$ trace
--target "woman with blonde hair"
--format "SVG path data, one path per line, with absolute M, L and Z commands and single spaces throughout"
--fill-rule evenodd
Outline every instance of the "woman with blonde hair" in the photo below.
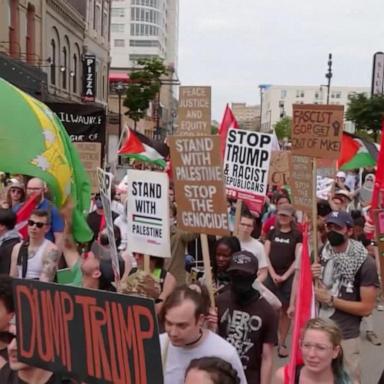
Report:
M 352 382 L 350 378 L 344 369 L 343 362 L 343 353 L 341 345 L 342 336 L 339 328 L 332 320 L 328 319 L 315 318 L 308 321 L 303 330 L 301 343 L 300 345 L 304 364 L 296 367 L 294 384 L 351 384 Z M 275 374 L 274 384 L 283 384 L 288 369 L 287 365 L 278 369 Z

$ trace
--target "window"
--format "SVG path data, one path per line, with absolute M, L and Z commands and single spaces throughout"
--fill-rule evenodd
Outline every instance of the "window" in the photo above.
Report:
M 19 0 L 12 0 L 10 6 L 10 15 L 9 38 L 9 52 L 12 57 L 20 57 L 20 40 L 19 42 L 20 34 L 20 27 L 19 4 Z
M 118 24 L 115 23 L 111 24 L 111 32 L 120 33 L 124 33 L 125 31 L 125 24 Z
M 159 41 L 155 40 L 130 40 L 130 46 L 133 47 L 156 47 L 160 48 L 160 44 Z
M 71 74 L 72 76 L 72 87 L 73 93 L 77 93 L 77 80 L 78 62 L 77 56 L 75 53 L 73 56 L 73 66 Z
M 300 90 L 297 90 L 296 93 L 296 98 L 303 98 L 305 96 L 304 91 Z
M 114 46 L 117 47 L 125 47 L 125 40 L 123 39 L 115 39 L 114 42 Z
M 63 66 L 59 68 L 62 74 L 62 85 L 63 89 L 67 89 L 67 52 L 67 48 L 65 47 L 63 47 Z
M 28 2 L 27 13 L 27 26 L 26 45 L 26 49 L 27 53 L 26 58 L 28 63 L 33 63 L 36 58 L 35 55 L 35 7 L 29 3 Z
M 101 32 L 101 9 L 100 4 L 97 4 L 95 8 L 95 15 L 94 28 L 97 32 Z
M 103 11 L 101 23 L 101 36 L 103 37 L 107 37 L 108 35 L 108 12 L 106 2 L 105 4 L 105 0 L 103 3 Z
M 131 54 L 133 55 L 129 55 L 129 60 L 133 62 L 136 62 L 140 60 L 147 59 L 152 59 L 157 57 L 159 57 L 155 55 L 137 54 Z
M 282 99 L 286 98 L 287 94 L 287 90 L 281 90 L 281 99 Z
M 51 54 L 50 73 L 50 80 L 52 85 L 55 85 L 56 83 L 56 44 L 54 39 L 52 39 L 51 42 Z
M 111 12 L 112 17 L 124 17 L 125 15 L 125 9 L 123 8 L 113 8 L 112 7 Z

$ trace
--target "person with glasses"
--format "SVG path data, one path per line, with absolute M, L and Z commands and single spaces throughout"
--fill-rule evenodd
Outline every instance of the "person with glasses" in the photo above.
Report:
M 343 361 L 343 352 L 341 344 L 342 336 L 341 331 L 336 324 L 332 320 L 326 319 L 315 318 L 308 321 L 304 328 L 300 346 L 303 360 L 303 364 L 296 366 L 294 383 L 319 384 L 317 383 L 336 384 L 351 384 L 352 382 L 344 368 Z M 273 384 L 282 384 L 286 382 L 285 377 L 287 374 L 288 366 L 283 366 L 276 371 Z
M 12 249 L 10 275 L 14 277 L 33 279 L 40 279 L 44 271 L 44 267 L 47 266 L 52 270 L 51 265 L 53 263 L 58 263 L 59 255 L 59 251 L 55 244 L 49 240 L 45 238 L 46 233 L 50 230 L 50 218 L 48 212 L 43 210 L 35 210 L 32 213 L 28 221 L 28 240 L 18 244 Z M 50 277 L 53 279 L 54 275 Z
M 25 185 L 20 181 L 16 179 L 11 179 L 8 185 L 7 186 L 8 190 L 7 188 L 6 202 L 8 206 L 13 212 L 17 213 L 23 204 L 25 200 L 26 193 L 25 192 Z

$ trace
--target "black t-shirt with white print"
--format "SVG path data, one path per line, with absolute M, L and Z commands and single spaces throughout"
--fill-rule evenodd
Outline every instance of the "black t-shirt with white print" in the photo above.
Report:
M 248 383 L 256 384 L 260 384 L 261 358 L 264 343 L 274 344 L 276 340 L 278 317 L 276 313 L 269 303 L 264 298 L 257 296 L 248 303 L 244 305 L 238 303 L 231 289 L 227 288 L 224 292 L 217 297 L 217 301 L 219 325 L 218 330 L 219 335 L 225 339 L 235 347 L 242 362 Z

